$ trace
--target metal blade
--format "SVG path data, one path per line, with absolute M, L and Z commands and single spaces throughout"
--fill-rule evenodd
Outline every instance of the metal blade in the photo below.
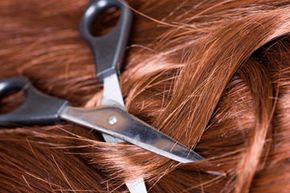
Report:
M 127 181 L 126 184 L 128 188 L 131 193 L 147 193 L 146 184 L 145 186 L 144 179 L 142 178 L 137 178 L 132 181 Z
M 113 74 L 104 78 L 103 83 L 103 95 L 101 101 L 101 105 L 109 105 L 107 106 L 113 105 L 118 106 L 121 108 L 125 108 L 125 106 L 122 95 L 119 83 L 118 77 L 116 73 Z M 102 137 L 103 136 L 105 141 L 111 143 L 120 143 L 124 141 L 106 134 L 102 133 Z
M 96 130 L 106 134 L 120 139 L 136 145 L 140 147 L 155 153 L 166 157 L 181 163 L 186 163 L 203 159 L 200 155 L 188 148 L 184 146 L 175 140 L 164 134 L 142 121 L 130 114 L 126 111 L 120 108 L 112 106 L 103 106 L 99 108 L 86 109 L 82 108 L 66 107 L 61 116 L 67 120 Z
M 134 179 L 134 181 L 126 182 L 125 183 L 130 193 L 147 193 L 147 191 L 144 179 L 142 178 L 137 178 L 139 179 Z
M 104 78 L 103 83 L 103 94 L 101 102 L 101 105 L 106 105 L 108 106 L 115 105 L 121 108 L 125 109 L 125 106 L 119 83 L 119 81 L 118 77 L 116 73 L 113 73 L 113 74 Z
M 125 109 L 125 105 L 124 102 L 119 83 L 119 81 L 118 77 L 116 73 L 111 74 L 113 75 L 108 76 L 103 79 L 103 94 L 101 102 L 101 105 L 112 105 L 120 107 L 120 108 Z M 143 178 L 137 178 L 132 181 L 128 182 L 126 182 L 126 185 L 131 193 L 147 193 L 146 186 Z M 103 136 L 105 141 L 111 143 L 119 143 L 123 142 L 121 139 L 113 137 L 104 133 L 102 133 L 102 137 Z

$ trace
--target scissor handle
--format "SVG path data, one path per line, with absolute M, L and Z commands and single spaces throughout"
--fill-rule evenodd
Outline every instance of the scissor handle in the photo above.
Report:
M 95 59 L 96 66 L 97 70 L 97 79 L 102 82 L 104 78 L 116 72 L 119 73 L 120 69 L 120 64 L 122 61 L 126 46 L 131 24 L 132 18 L 131 12 L 126 3 L 121 0 L 90 0 L 90 4 L 85 11 L 80 23 L 80 31 L 81 35 L 88 43 L 92 49 Z M 112 30 L 112 31 L 102 36 L 94 36 L 91 31 L 92 24 L 97 15 L 106 10 L 111 8 L 117 8 L 121 14 L 117 24 Z
M 0 99 L 13 91 L 24 91 L 25 95 L 25 99 L 23 103 L 15 110 L 9 113 L 5 114 L 0 114 L 0 126 L 14 126 L 21 125 L 44 124 L 49 124 L 57 122 L 60 120 L 60 114 L 62 110 L 68 103 L 67 101 L 49 96 L 42 93 L 32 86 L 28 79 L 22 76 L 13 77 L 5 80 L 0 81 Z

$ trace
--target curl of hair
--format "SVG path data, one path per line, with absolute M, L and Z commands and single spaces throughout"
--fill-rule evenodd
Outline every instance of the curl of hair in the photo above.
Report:
M 126 192 L 124 181 L 140 176 L 144 177 L 151 193 L 159 192 L 174 193 L 180 192 L 241 193 L 290 193 L 290 187 L 290 123 L 290 42 L 290 1 L 260 0 L 239 1 L 218 0 L 206 1 L 188 0 L 184 1 L 174 0 L 136 0 L 128 2 L 135 13 L 134 27 L 121 78 L 122 90 L 128 111 L 189 147 L 193 148 L 204 157 L 204 161 L 187 164 L 180 164 L 127 143 L 117 144 L 104 143 L 98 134 L 73 124 L 64 124 L 42 127 L 0 128 L 0 192 Z M 92 55 L 89 49 L 79 36 L 77 26 L 87 1 L 53 0 L 47 2 L 35 0 L 2 0 L 0 4 L 1 41 L 0 54 L 0 79 L 19 74 L 29 77 L 39 90 L 55 96 L 65 98 L 77 106 L 98 106 L 102 91 L 101 86 L 95 79 L 95 72 Z M 14 96 L 0 100 L 0 112 L 6 112 L 19 103 L 20 97 Z

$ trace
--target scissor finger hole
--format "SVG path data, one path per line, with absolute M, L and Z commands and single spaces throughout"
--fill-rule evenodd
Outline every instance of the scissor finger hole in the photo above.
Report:
M 98 37 L 103 36 L 111 32 L 112 30 L 117 24 L 119 20 L 121 13 L 120 9 L 117 7 L 111 7 L 109 8 L 104 10 L 99 13 L 94 19 L 91 26 L 90 27 L 90 32 L 93 36 Z
M 26 95 L 22 88 L 18 90 L 14 90 L 4 94 L 4 95 L 0 97 L 0 114 L 6 114 L 15 110 L 25 101 Z

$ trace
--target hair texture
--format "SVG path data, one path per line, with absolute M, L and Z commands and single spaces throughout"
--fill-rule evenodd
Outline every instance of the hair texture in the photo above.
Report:
M 134 12 L 134 23 L 120 78 L 123 95 L 129 112 L 199 153 L 207 159 L 187 164 L 181 164 L 127 143 L 113 144 L 105 143 L 97 132 L 69 123 L 47 126 L 35 126 L 0 129 L 0 192 L 128 192 L 123 182 L 139 176 L 144 176 L 149 192 L 156 193 L 290 193 L 290 187 L 290 4 L 289 0 L 211 0 L 207 1 L 191 0 L 132 0 L 127 3 Z M 95 78 L 95 66 L 91 51 L 80 37 L 78 30 L 78 23 L 87 3 L 87 0 L 52 0 L 48 1 L 30 0 L 0 0 L 1 41 L 0 54 L 0 78 L 4 79 L 16 75 L 26 75 L 38 89 L 48 94 L 69 100 L 74 106 L 91 107 L 98 106 L 102 91 L 101 85 Z M 17 94 L 0 99 L 0 112 L 4 113 L 13 109 L 24 99 Z M 113 17 L 107 17 L 105 21 L 110 23 Z

